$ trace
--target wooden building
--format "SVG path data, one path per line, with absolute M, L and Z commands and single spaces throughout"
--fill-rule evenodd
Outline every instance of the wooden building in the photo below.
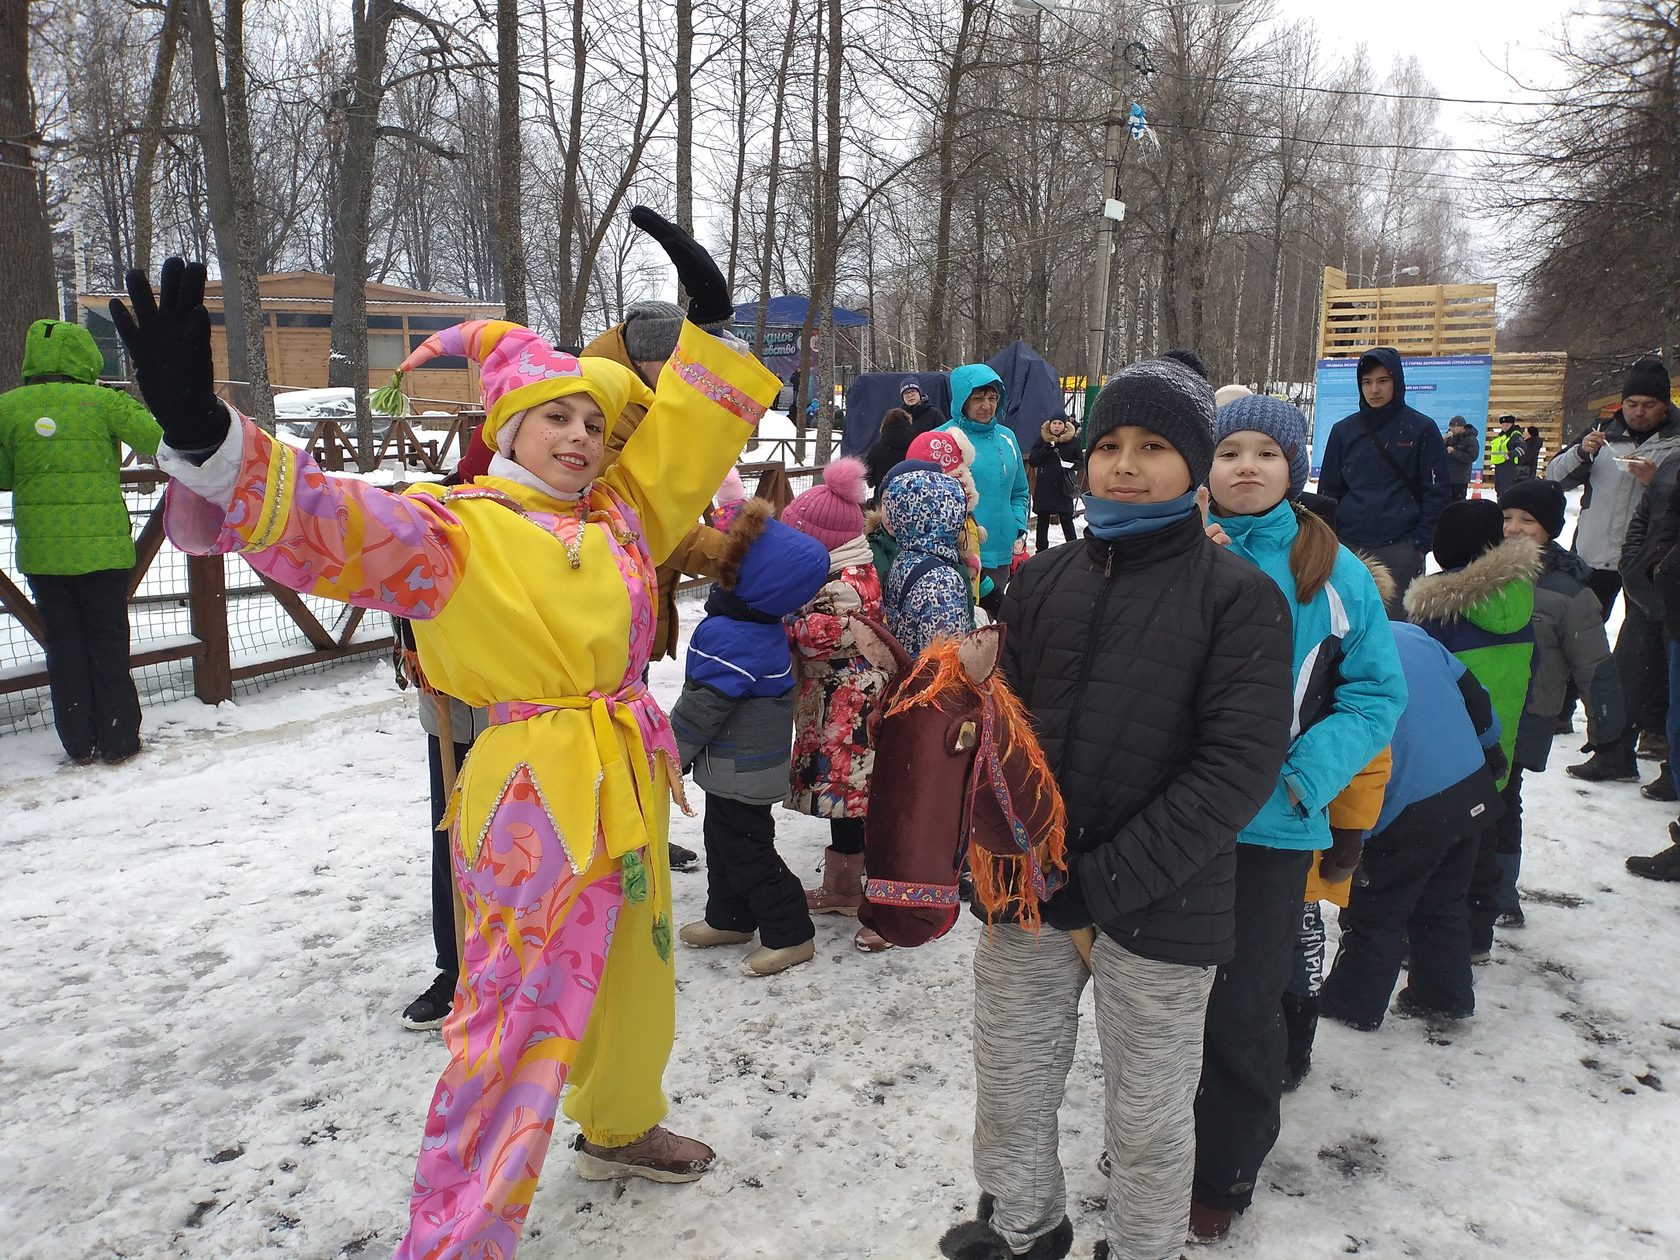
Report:
M 259 281 L 270 381 L 276 391 L 327 386 L 332 322 L 332 275 L 301 271 L 264 275 Z M 408 352 L 433 332 L 470 319 L 502 318 L 501 304 L 371 282 L 367 286 L 369 389 L 383 386 Z M 437 358 L 418 369 L 405 380 L 404 390 L 417 410 L 453 410 L 464 404 L 478 405 L 477 366 L 462 358 Z M 106 311 L 111 294 L 84 294 L 80 299 L 86 323 L 106 352 L 108 376 L 126 377 L 119 343 Z M 226 383 L 228 372 L 221 281 L 213 281 L 206 285 L 206 305 L 210 313 L 216 380 Z
M 1423 285 L 1358 289 L 1348 288 L 1346 272 L 1327 266 L 1324 273 L 1319 344 L 1319 358 L 1352 358 L 1375 346 L 1392 346 L 1405 356 L 1488 355 L 1493 360 L 1487 426 L 1508 413 L 1539 429 L 1548 452 L 1561 449 L 1566 353 L 1501 354 L 1496 349 L 1497 286 L 1493 284 L 1455 285 Z

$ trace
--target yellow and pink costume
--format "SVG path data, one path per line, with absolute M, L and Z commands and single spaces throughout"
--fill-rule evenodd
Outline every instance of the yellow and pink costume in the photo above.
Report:
M 462 769 L 448 816 L 456 880 L 466 909 L 463 975 L 443 1036 L 452 1057 L 434 1092 L 415 1177 L 409 1230 L 397 1258 L 512 1257 L 536 1186 L 559 1097 L 589 1142 L 620 1146 L 654 1127 L 668 1110 L 660 1082 L 675 1030 L 666 822 L 681 778 L 669 723 L 640 680 L 655 638 L 656 566 L 688 532 L 729 470 L 780 383 L 761 364 L 687 325 L 653 395 L 618 365 L 555 353 L 527 330 L 501 322 L 468 325 L 450 335 L 483 364 L 491 431 L 538 401 L 586 390 L 611 421 L 628 400 L 650 408 L 617 462 L 574 504 L 518 481 L 489 475 L 457 489 L 419 485 L 400 495 L 322 472 L 310 458 L 240 420 L 221 450 L 196 472 L 175 457 L 165 521 L 171 540 L 193 555 L 241 551 L 256 570 L 290 588 L 410 618 L 424 675 L 440 691 L 493 714 Z

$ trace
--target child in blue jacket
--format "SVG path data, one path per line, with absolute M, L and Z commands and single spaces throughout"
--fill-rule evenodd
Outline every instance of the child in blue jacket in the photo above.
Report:
M 810 601 L 828 578 L 830 554 L 819 541 L 773 519 L 770 503 L 754 498 L 736 515 L 727 532 L 719 577 L 706 602 L 707 615 L 691 637 L 683 692 L 669 715 L 682 763 L 706 794 L 703 824 L 708 886 L 705 917 L 680 928 L 679 939 L 694 949 L 749 943 L 756 931 L 761 945 L 743 960 L 748 974 L 768 976 L 814 957 L 814 932 L 801 884 L 776 851 L 772 807 L 786 796 L 790 767 L 796 678 L 784 618 Z
M 1197 1161 L 1191 1217 L 1192 1236 L 1218 1239 L 1252 1199 L 1260 1168 L 1278 1136 L 1287 1047 L 1280 1002 L 1291 974 L 1302 901 L 1314 850 L 1333 849 L 1327 807 L 1388 742 L 1407 695 L 1382 597 L 1362 560 L 1338 544 L 1330 528 L 1296 503 L 1308 476 L 1305 416 L 1291 404 L 1264 396 L 1247 396 L 1218 409 L 1216 431 L 1218 442 L 1208 483 L 1217 524 L 1229 535 L 1232 550 L 1264 571 L 1284 593 L 1293 616 L 1295 703 L 1289 752 L 1271 798 L 1238 837 L 1236 879 L 1237 951 L 1220 969 L 1209 1006 L 1202 1083 L 1196 1106 Z
M 1320 992 L 1321 1014 L 1366 1032 L 1380 1026 L 1409 946 L 1409 983 L 1396 1004 L 1397 1013 L 1466 1016 L 1473 1012 L 1469 917 L 1465 895 L 1476 860 L 1480 836 L 1501 808 L 1494 776 L 1504 768 L 1500 723 L 1486 691 L 1464 664 L 1418 627 L 1396 622 L 1393 631 L 1406 678 L 1408 701 L 1391 741 L 1392 769 L 1380 816 L 1362 855 L 1365 882 L 1354 886 L 1340 918 L 1341 936 L 1335 963 Z

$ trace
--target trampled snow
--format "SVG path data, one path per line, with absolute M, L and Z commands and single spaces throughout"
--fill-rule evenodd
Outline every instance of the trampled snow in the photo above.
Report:
M 147 752 L 122 768 L 65 769 L 50 731 L 0 739 L 7 856 L 0 906 L 10 948 L 0 990 L 14 1023 L 0 1045 L 5 1142 L 0 1145 L 0 1253 L 13 1260 L 107 1257 L 384 1256 L 400 1238 L 424 1110 L 444 1057 L 438 1034 L 406 1032 L 397 1013 L 431 978 L 425 749 L 412 697 L 396 691 L 386 664 L 361 661 L 212 710 L 189 700 L 147 710 Z M 1323 1026 L 1311 1076 L 1284 1104 L 1284 1129 L 1252 1208 L 1206 1257 L 1680 1257 L 1680 1213 L 1673 1191 L 1680 1154 L 1680 888 L 1628 876 L 1623 856 L 1660 849 L 1673 808 L 1643 800 L 1632 785 L 1580 785 L 1562 775 L 1580 737 L 1558 739 L 1549 773 L 1527 779 L 1526 929 L 1502 934 L 1491 964 L 1477 969 L 1478 1016 L 1450 1028 L 1391 1017 L 1374 1035 Z M 584 1182 L 572 1174 L 563 1117 L 530 1217 L 522 1258 L 933 1257 L 940 1232 L 975 1208 L 971 1168 L 970 959 L 980 929 L 965 913 L 950 936 L 921 948 L 865 957 L 850 948 L 854 920 L 819 916 L 816 961 L 765 981 L 740 974 L 741 949 L 678 950 L 677 1042 L 666 1077 L 673 1128 L 706 1138 L 721 1154 L 715 1172 L 692 1187 Z M 1087 992 L 1081 1040 L 1061 1117 L 1077 1258 L 1101 1235 L 1101 1078 Z M 827 828 L 778 810 L 781 848 L 798 874 L 813 883 Z M 678 922 L 701 915 L 705 875 L 675 875 Z M 681 670 L 665 661 L 653 674 L 662 701 L 674 700 Z M 677 819 L 672 838 L 700 849 L 698 820 Z

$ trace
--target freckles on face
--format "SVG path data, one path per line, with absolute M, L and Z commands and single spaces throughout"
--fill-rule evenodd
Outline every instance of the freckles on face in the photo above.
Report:
M 581 490 L 593 480 L 604 462 L 606 421 L 598 405 L 588 394 L 573 394 L 532 407 L 515 433 L 513 460 L 554 487 L 569 492 Z

